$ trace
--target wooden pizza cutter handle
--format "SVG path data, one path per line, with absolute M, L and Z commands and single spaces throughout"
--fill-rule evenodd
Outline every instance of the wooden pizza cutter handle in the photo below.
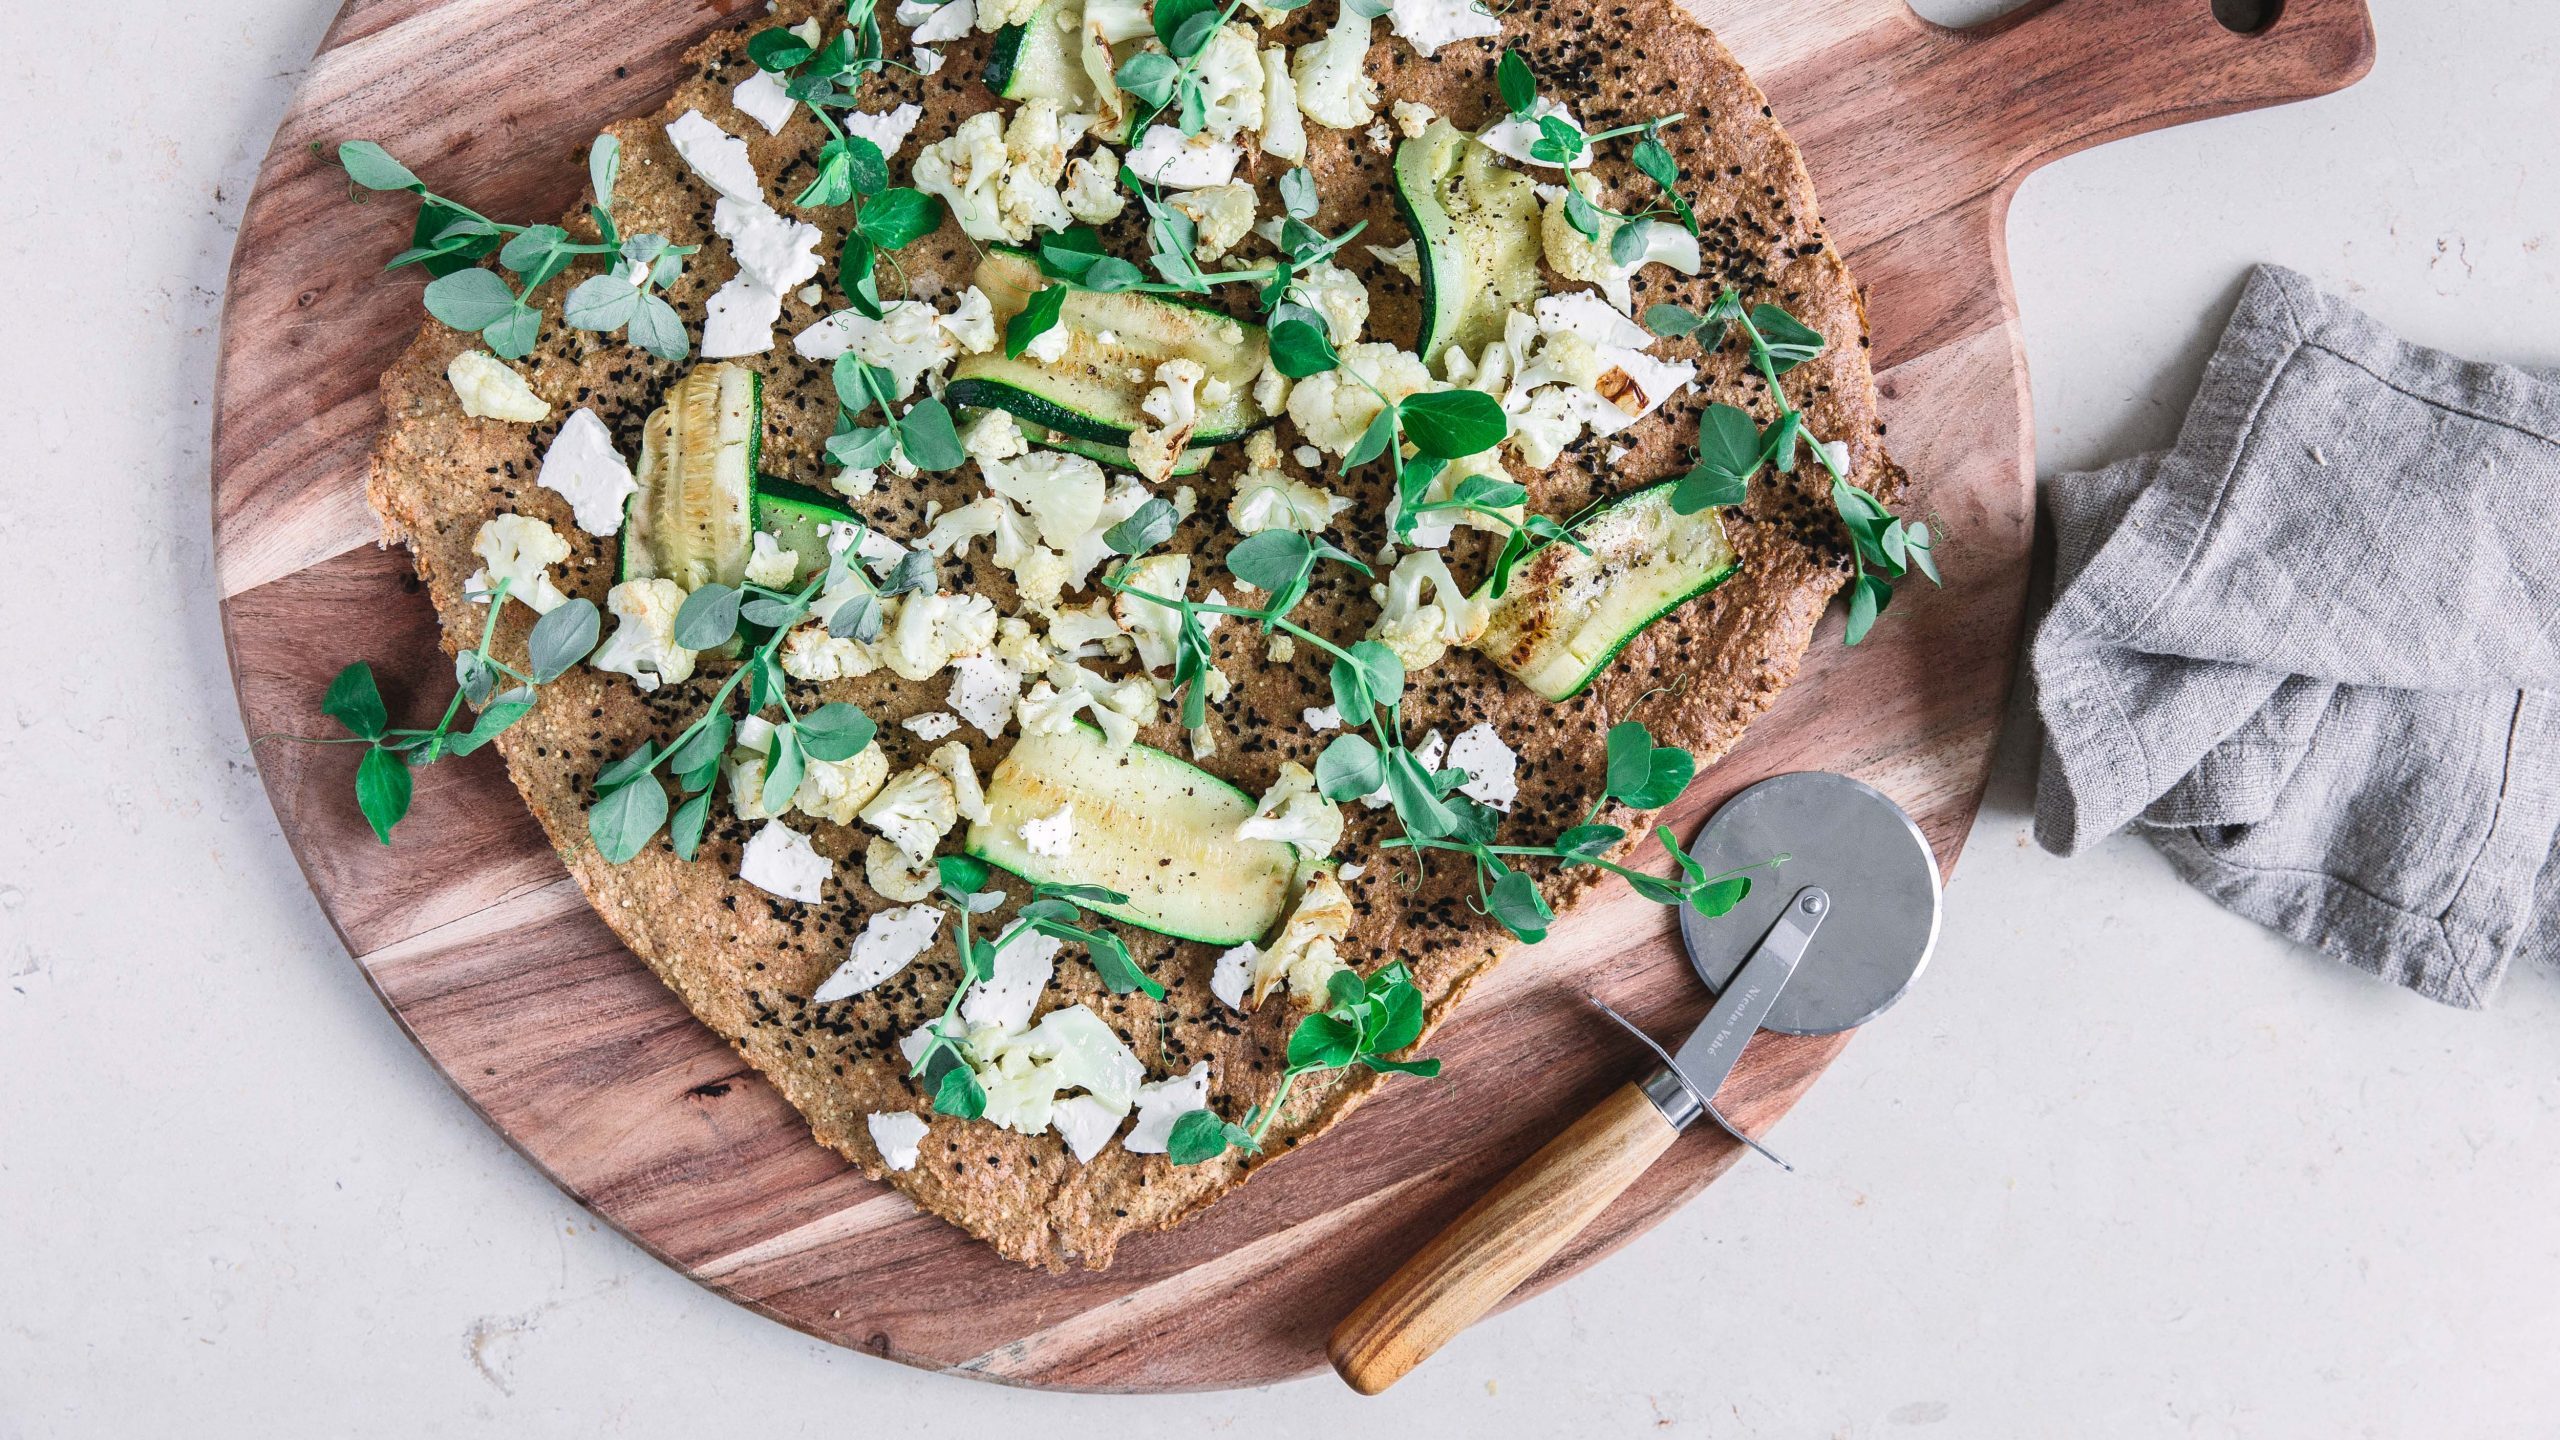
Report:
M 1635 1082 L 1616 1091 L 1510 1173 L 1405 1264 L 1334 1329 L 1328 1347 L 1333 1366 L 1356 1391 L 1380 1393 L 1489 1311 L 1574 1238 L 1668 1149 L 1680 1133 Z

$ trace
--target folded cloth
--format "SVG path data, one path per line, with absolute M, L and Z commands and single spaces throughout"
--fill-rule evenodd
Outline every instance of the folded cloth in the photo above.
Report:
M 2431 999 L 2480 1006 L 2517 952 L 2547 958 L 2560 950 L 2560 692 L 2560 376 L 2470 362 L 2401 342 L 2297 273 L 2266 266 L 2252 275 L 2173 449 L 2052 482 L 2047 497 L 2057 539 L 2056 595 L 2030 655 L 2046 742 L 2035 807 L 2038 841 L 2057 854 L 2075 854 L 2128 824 L 2137 825 L 2189 880 L 2229 908 Z

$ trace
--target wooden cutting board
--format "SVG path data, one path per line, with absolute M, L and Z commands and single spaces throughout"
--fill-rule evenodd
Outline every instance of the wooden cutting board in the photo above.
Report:
M 395 849 L 375 845 L 351 801 L 354 748 L 264 744 L 258 758 L 282 827 L 331 921 L 384 1001 L 469 1102 L 564 1189 L 673 1267 L 808 1334 L 905 1362 L 1019 1384 L 1096 1389 L 1180 1389 L 1261 1384 L 1318 1369 L 1326 1330 L 1368 1287 L 1516 1161 L 1644 1063 L 1635 1046 L 1582 1002 L 1592 992 L 1659 1034 L 1686 1029 L 1709 1000 L 1678 953 L 1670 914 L 1614 885 L 1480 985 L 1431 1045 L 1450 1081 L 1389 1086 L 1346 1125 L 1174 1232 L 1131 1240 L 1108 1273 L 1052 1276 L 1013 1266 L 845 1166 L 609 933 L 567 877 L 490 753 L 426 770 Z M 1950 868 L 1980 799 L 2019 641 L 2033 508 L 2030 406 L 2004 252 L 2003 217 L 2018 180 L 2045 160 L 2116 136 L 2337 90 L 2369 67 L 2373 44 L 2363 0 L 2290 0 L 2274 25 L 2247 37 L 2217 24 L 2208 0 L 2062 0 L 1962 34 L 1923 23 L 1899 0 L 1691 0 L 1758 78 L 1807 156 L 1831 232 L 1869 292 L 1875 368 L 1896 456 L 1911 472 L 1950 587 L 1910 583 L 1866 646 L 1847 652 L 1829 621 L 1796 685 L 1670 818 L 1682 834 L 1732 790 L 1773 773 L 1818 766 L 1863 776 L 1910 809 Z M 362 484 L 379 413 L 374 383 L 421 322 L 415 271 L 385 279 L 379 263 L 406 236 L 407 206 L 357 204 L 312 143 L 381 137 L 444 191 L 501 217 L 552 217 L 576 198 L 580 149 L 606 120 L 655 108 L 672 88 L 679 54 L 707 31 L 754 13 L 746 0 L 346 0 L 275 140 L 246 211 L 230 280 L 218 379 L 212 492 L 224 629 L 249 734 L 324 732 L 317 699 L 341 665 L 370 658 L 404 723 L 431 723 L 452 683 L 404 552 L 378 550 Z M 1702 1127 L 1540 1275 L 1531 1292 L 1569 1276 L 1661 1219 L 1734 1162 L 1737 1146 Z M 1762 1035 L 1723 1096 L 1754 1130 L 1780 1117 L 1846 1042 Z

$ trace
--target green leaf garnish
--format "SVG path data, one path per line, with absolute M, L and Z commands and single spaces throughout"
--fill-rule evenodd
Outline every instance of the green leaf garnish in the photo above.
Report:
M 1494 396 L 1468 388 L 1408 395 L 1397 407 L 1405 435 L 1425 457 L 1453 460 L 1491 449 L 1509 434 L 1508 419 Z
M 1179 1165 L 1200 1164 L 1232 1149 L 1245 1153 L 1257 1152 L 1285 1103 L 1298 1076 L 1315 1071 L 1360 1066 L 1379 1071 L 1430 1077 L 1439 1074 L 1438 1059 L 1400 1061 L 1389 1058 L 1418 1039 L 1424 1016 L 1423 999 L 1406 964 L 1395 960 L 1365 979 L 1348 970 L 1336 972 L 1329 983 L 1329 1007 L 1300 1019 L 1285 1047 L 1288 1065 L 1271 1099 L 1248 1115 L 1245 1124 L 1229 1123 L 1205 1107 L 1178 1118 L 1168 1139 L 1168 1159 Z
M 1496 72 L 1497 86 L 1501 99 L 1512 117 L 1525 120 L 1533 109 L 1536 98 L 1536 82 L 1534 74 L 1524 59 L 1516 51 L 1506 48 L 1497 63 Z
M 359 738 L 370 740 L 380 738 L 388 724 L 387 711 L 369 664 L 359 661 L 346 666 L 332 681 L 323 699 L 321 710 Z
M 1063 304 L 1070 290 L 1065 284 L 1045 286 L 1030 296 L 1021 310 L 1007 321 L 1004 336 L 1004 353 L 1008 359 L 1019 359 L 1030 344 L 1059 323 Z
M 407 812 L 411 803 L 413 782 L 407 755 L 380 745 L 369 747 L 360 761 L 355 781 L 360 811 L 381 843 L 389 845 L 391 831 Z

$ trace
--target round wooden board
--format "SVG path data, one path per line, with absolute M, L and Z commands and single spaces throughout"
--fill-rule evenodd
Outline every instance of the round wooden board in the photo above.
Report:
M 1047 1275 L 1013 1265 L 848 1168 L 615 940 L 565 875 L 491 753 L 425 771 L 396 849 L 375 845 L 352 804 L 353 750 L 271 744 L 259 756 L 280 822 L 331 921 L 388 1006 L 470 1102 L 565 1190 L 666 1261 L 724 1294 L 811 1334 L 900 1361 L 1013 1383 L 1089 1389 L 1190 1389 L 1270 1383 L 1321 1367 L 1325 1334 L 1366 1288 L 1525 1154 L 1638 1068 L 1640 1052 L 1581 999 L 1594 993 L 1658 1034 L 1684 1030 L 1706 1007 L 1662 909 L 1613 886 L 1494 972 L 1432 1043 L 1455 1083 L 1390 1086 L 1347 1125 L 1175 1231 L 1131 1240 L 1108 1272 Z M 2033 509 L 2030 409 L 2001 237 L 2008 195 L 2043 160 L 2117 135 L 2335 90 L 2364 73 L 2373 48 L 2362 0 L 2296 0 L 2259 36 L 2226 32 L 2203 0 L 2063 0 L 1963 34 L 1923 23 L 1899 0 L 1691 0 L 1758 78 L 1807 156 L 1831 232 L 1869 293 L 1875 365 L 1895 455 L 1909 469 L 1951 585 L 1909 584 L 1868 645 L 1845 651 L 1830 620 L 1795 685 L 1671 818 L 1684 834 L 1723 796 L 1770 773 L 1818 767 L 1859 774 L 1906 805 L 1951 867 L 1982 792 L 2020 630 Z M 312 142 L 374 136 L 486 214 L 554 216 L 575 197 L 580 148 L 602 123 L 661 103 L 683 50 L 711 28 L 750 18 L 745 0 L 683 6 L 635 0 L 346 0 L 268 154 L 240 232 L 224 319 L 212 486 L 224 628 L 249 733 L 313 733 L 326 681 L 350 660 L 372 659 L 395 703 L 430 718 L 451 682 L 405 552 L 379 550 L 362 490 L 379 412 L 374 383 L 420 323 L 414 272 L 386 280 L 378 265 L 406 234 L 406 207 L 355 204 Z M 1732 1164 L 1738 1147 L 1702 1127 L 1521 1293 L 1570 1275 L 1662 1218 Z M 1846 1041 L 1762 1035 L 1722 1097 L 1755 1130 L 1782 1115 Z

